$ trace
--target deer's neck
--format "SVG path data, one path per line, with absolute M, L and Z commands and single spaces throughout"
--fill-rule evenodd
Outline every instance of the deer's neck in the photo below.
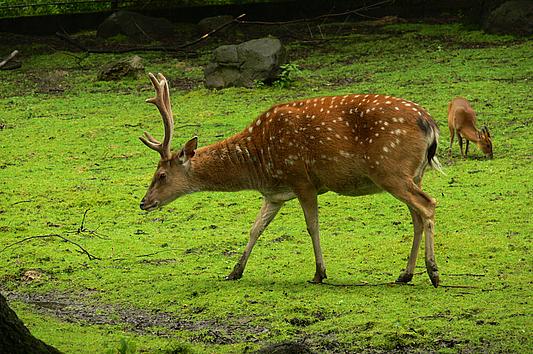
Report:
M 191 161 L 191 176 L 194 178 L 199 190 L 212 191 L 234 191 L 248 189 L 260 189 L 264 182 L 264 175 L 261 171 L 260 162 L 257 157 L 257 150 L 254 144 L 242 136 L 242 134 L 238 134 L 220 142 L 198 149 L 195 155 Z
M 465 138 L 475 143 L 476 143 L 481 140 L 480 139 L 480 133 L 476 128 L 472 126 L 467 126 L 469 127 L 463 127 L 460 131 L 459 133 Z

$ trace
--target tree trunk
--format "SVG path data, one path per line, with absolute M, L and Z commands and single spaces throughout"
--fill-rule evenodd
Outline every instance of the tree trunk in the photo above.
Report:
M 60 352 L 55 348 L 46 344 L 32 335 L 15 313 L 8 305 L 4 296 L 0 293 L 0 353 L 19 354 L 33 353 L 38 354 L 59 354 Z

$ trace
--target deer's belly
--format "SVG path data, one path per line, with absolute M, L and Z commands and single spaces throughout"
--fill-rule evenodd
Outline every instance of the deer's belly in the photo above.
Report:
M 358 196 L 378 193 L 384 191 L 367 177 L 353 177 L 344 180 L 340 182 L 335 183 L 335 181 L 325 181 L 324 185 L 327 190 L 335 192 L 342 195 L 351 196 Z

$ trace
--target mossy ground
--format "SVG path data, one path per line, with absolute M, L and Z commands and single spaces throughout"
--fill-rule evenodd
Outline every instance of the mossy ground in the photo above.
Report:
M 461 25 L 404 24 L 382 27 L 371 32 L 336 35 L 331 29 L 324 40 L 289 44 L 291 61 L 302 69 L 301 77 L 289 87 L 235 88 L 212 92 L 200 87 L 203 66 L 210 55 L 207 47 L 194 60 L 161 53 L 141 53 L 148 72 L 162 72 L 170 79 L 176 124 L 175 146 L 197 133 L 204 145 L 234 134 L 274 103 L 312 96 L 349 93 L 383 93 L 410 99 L 426 107 L 442 128 L 439 151 L 445 174 L 427 171 L 423 188 L 438 200 L 436 227 L 436 255 L 443 286 L 435 290 L 424 272 L 423 259 L 411 286 L 389 285 L 405 265 L 412 238 L 412 228 L 407 208 L 388 194 L 351 198 L 328 194 L 319 197 L 322 244 L 329 277 L 324 285 L 308 284 L 314 272 L 313 251 L 297 201 L 289 202 L 258 242 L 241 281 L 224 281 L 246 244 L 248 231 L 260 205 L 260 196 L 253 192 L 196 194 L 182 198 L 160 211 L 146 213 L 137 208 L 159 158 L 136 139 L 143 131 L 162 132 L 161 121 L 154 107 L 142 102 L 153 93 L 147 77 L 114 83 L 95 81 L 97 67 L 120 55 L 94 54 L 80 62 L 70 52 L 23 48 L 23 67 L 15 71 L 0 71 L 0 249 L 29 236 L 58 234 L 78 243 L 100 259 L 92 261 L 75 246 L 56 237 L 29 240 L 0 252 L 2 292 L 10 294 L 11 305 L 37 337 L 67 353 L 114 352 L 121 346 L 142 352 L 244 352 L 271 343 L 298 340 L 317 352 L 442 351 L 532 352 L 533 348 L 531 299 L 532 265 L 531 251 L 532 153 L 532 108 L 533 46 L 527 39 L 487 35 Z M 448 137 L 446 116 L 447 102 L 457 94 L 470 99 L 480 122 L 492 130 L 495 159 L 485 160 L 474 146 L 471 159 L 462 160 L 455 145 L 452 159 L 447 157 Z M 184 81 L 194 89 L 179 89 Z M 82 216 L 87 211 L 84 228 L 80 229 Z

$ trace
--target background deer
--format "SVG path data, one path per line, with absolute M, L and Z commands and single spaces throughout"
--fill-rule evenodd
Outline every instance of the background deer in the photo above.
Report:
M 192 138 L 177 152 L 171 152 L 173 120 L 167 80 L 160 73 L 157 77 L 149 74 L 157 96 L 146 101 L 156 105 L 163 119 L 165 134 L 162 144 L 146 132 L 141 142 L 159 153 L 161 157 L 150 186 L 140 204 L 142 210 L 153 210 L 183 195 L 199 191 L 235 191 L 249 189 L 259 191 L 263 196 L 263 205 L 251 229 L 249 241 L 240 259 L 226 279 L 232 280 L 241 278 L 254 244 L 286 201 L 297 198 L 302 208 L 313 246 L 316 266 L 313 282 L 320 283 L 327 275 L 320 244 L 317 195 L 329 191 L 344 195 L 357 196 L 387 191 L 407 205 L 411 213 L 414 229 L 414 239 L 407 265 L 397 281 L 408 282 L 412 279 L 421 237 L 425 233 L 425 258 L 427 271 L 433 285 L 438 287 L 439 277 L 434 255 L 434 222 L 436 201 L 421 190 L 422 176 L 427 166 L 440 167 L 435 155 L 438 141 L 438 128 L 427 112 L 417 104 L 395 97 L 369 94 L 322 97 L 275 105 L 261 114 L 241 132 L 224 140 L 202 148 L 197 148 L 197 137 Z
M 491 137 L 487 127 L 483 126 L 480 131 L 476 127 L 476 114 L 466 99 L 461 97 L 456 97 L 448 104 L 448 125 L 450 133 L 450 144 L 449 153 L 451 157 L 455 131 L 457 134 L 462 157 L 467 157 L 469 146 L 470 141 L 474 142 L 486 156 L 492 158 L 493 156 Z M 463 154 L 463 136 L 466 140 L 466 148 Z

